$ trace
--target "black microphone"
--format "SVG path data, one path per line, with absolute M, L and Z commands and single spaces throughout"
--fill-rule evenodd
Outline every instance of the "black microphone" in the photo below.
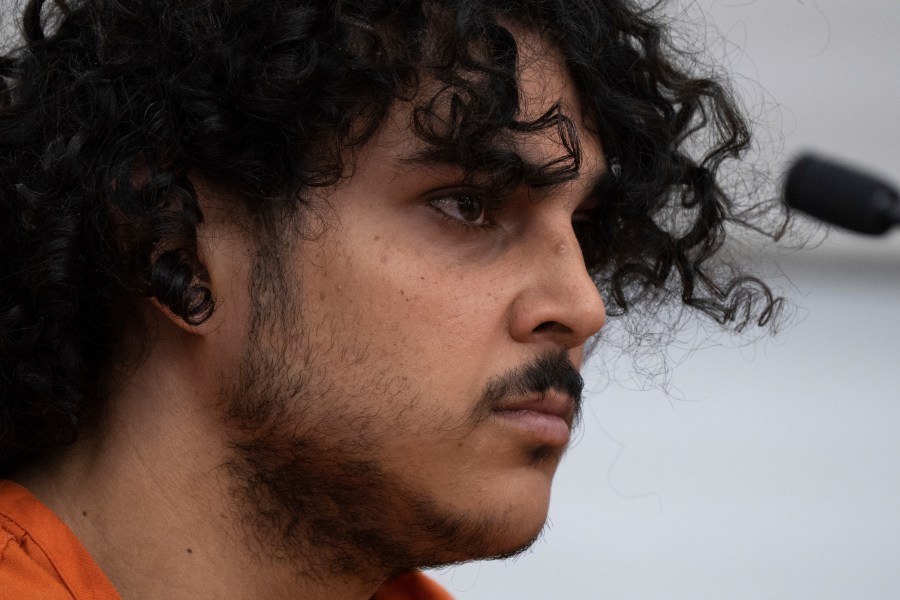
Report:
M 811 155 L 803 155 L 788 170 L 784 188 L 784 198 L 789 206 L 832 224 L 857 232 L 870 235 L 881 235 L 900 222 L 900 196 L 895 188 L 875 176 Z

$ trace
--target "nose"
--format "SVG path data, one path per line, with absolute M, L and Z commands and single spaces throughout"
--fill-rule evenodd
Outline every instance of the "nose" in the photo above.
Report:
M 519 292 L 511 308 L 511 333 L 514 339 L 523 343 L 550 342 L 570 350 L 579 348 L 604 325 L 606 317 L 605 307 L 596 284 L 588 272 L 576 237 L 569 221 L 553 232 L 547 232 L 540 243 L 530 244 L 531 250 L 523 263 Z

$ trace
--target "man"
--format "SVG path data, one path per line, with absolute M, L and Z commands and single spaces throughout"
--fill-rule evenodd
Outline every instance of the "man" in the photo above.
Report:
M 418 568 L 521 552 L 537 537 L 546 519 L 551 481 L 580 410 L 584 348 L 607 318 L 600 288 L 617 313 L 672 296 L 736 327 L 768 319 L 778 304 L 758 281 L 710 265 L 736 210 L 715 181 L 719 163 L 747 146 L 747 131 L 721 86 L 683 73 L 660 43 L 662 28 L 628 1 L 599 0 L 472 2 L 75 1 L 46 6 L 30 1 L 23 18 L 24 45 L 5 56 L 2 119 L 2 400 L 0 483 L 0 585 L 16 598 L 446 598 Z M 712 145 L 697 155 L 692 132 L 710 122 Z

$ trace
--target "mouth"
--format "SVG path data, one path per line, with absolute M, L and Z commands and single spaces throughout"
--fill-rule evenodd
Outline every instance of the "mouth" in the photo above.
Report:
M 554 389 L 518 397 L 510 397 L 498 402 L 492 412 L 506 424 L 544 444 L 551 446 L 563 447 L 567 445 L 571 435 L 571 431 L 575 416 L 575 402 L 568 394 Z

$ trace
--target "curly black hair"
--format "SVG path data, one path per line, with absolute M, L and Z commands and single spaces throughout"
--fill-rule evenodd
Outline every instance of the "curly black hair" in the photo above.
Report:
M 720 166 L 749 148 L 749 131 L 727 88 L 714 79 L 694 75 L 667 42 L 665 24 L 631 0 L 67 0 L 29 0 L 23 12 L 20 41 L 7 42 L 0 69 L 0 474 L 73 439 L 102 403 L 107 376 L 130 304 L 140 297 L 154 298 L 189 323 L 202 323 L 216 309 L 195 239 L 202 215 L 193 181 L 211 182 L 260 225 L 302 207 L 311 188 L 332 185 L 348 173 L 347 149 L 366 143 L 398 100 L 414 101 L 413 128 L 437 157 L 492 176 L 498 187 L 553 185 L 577 175 L 581 150 L 570 118 L 558 105 L 534 121 L 520 121 L 516 40 L 505 23 L 533 29 L 559 47 L 580 96 L 585 121 L 601 139 L 612 173 L 596 191 L 602 199 L 578 232 L 585 258 L 613 314 L 623 314 L 644 301 L 673 298 L 738 331 L 752 323 L 767 324 L 781 303 L 759 279 L 719 267 L 716 258 L 729 223 L 743 221 L 743 213 L 717 182 Z M 567 153 L 543 165 L 527 165 L 498 139 L 555 128 Z M 434 93 L 420 99 L 423 80 Z

